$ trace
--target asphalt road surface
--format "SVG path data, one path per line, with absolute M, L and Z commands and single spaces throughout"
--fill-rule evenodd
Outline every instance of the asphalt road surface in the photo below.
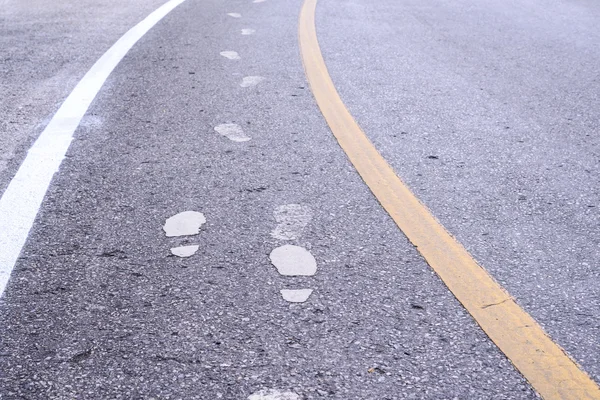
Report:
M 102 86 L 73 135 L 73 142 L 52 181 L 15 265 L 0 265 L 12 273 L 0 301 L 0 399 L 213 399 L 288 400 L 311 399 L 536 399 L 539 392 L 485 333 L 384 210 L 338 144 L 315 101 L 304 70 L 298 42 L 298 19 L 303 0 L 186 0 L 161 19 L 130 49 Z M 316 25 L 323 58 L 343 102 L 381 154 L 443 225 L 595 382 L 600 382 L 600 3 L 584 0 L 337 0 L 318 0 Z M 6 194 L 21 165 L 38 152 L 28 150 L 87 71 L 118 39 L 167 0 L 54 0 L 2 0 L 0 7 L 0 195 Z M 6 229 L 6 216 L 0 215 L 0 232 Z

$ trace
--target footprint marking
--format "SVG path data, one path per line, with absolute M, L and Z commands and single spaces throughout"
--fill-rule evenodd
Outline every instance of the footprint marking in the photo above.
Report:
M 207 222 L 205 216 L 201 213 L 193 211 L 184 211 L 167 219 L 163 228 L 167 237 L 188 236 L 198 234 L 202 225 Z
M 255 86 L 257 85 L 266 79 L 266 78 L 259 76 L 245 76 L 240 84 L 241 87 L 244 88 Z
M 173 216 L 167 219 L 164 224 L 163 229 L 167 237 L 171 237 L 190 236 L 199 234 L 201 227 L 207 221 L 203 213 L 192 211 L 184 211 Z M 193 255 L 198 251 L 200 245 L 188 245 L 171 248 L 170 250 L 173 255 L 183 258 L 191 257 Z
M 275 249 L 270 253 L 270 260 L 280 274 L 284 276 L 314 276 L 317 270 L 317 264 L 315 259 L 309 251 L 302 247 L 293 245 L 286 244 Z
M 222 51 L 221 50 L 220 55 L 228 59 L 233 60 L 237 60 L 241 59 L 241 58 L 237 52 L 233 51 Z
M 243 35 L 251 35 L 255 33 L 256 32 L 255 29 L 247 28 L 243 29 L 241 31 L 242 36 Z
M 235 18 L 240 18 L 243 16 L 239 13 L 235 13 L 234 12 L 230 13 L 227 13 L 228 16 Z
M 293 303 L 302 303 L 308 300 L 314 289 L 281 289 L 280 292 L 284 300 Z
M 221 124 L 215 127 L 214 130 L 221 135 L 226 137 L 232 141 L 237 142 L 245 142 L 251 140 L 251 138 L 245 134 L 243 130 L 239 125 L 231 123 L 227 123 L 225 124 Z
M 316 261 L 310 252 L 303 247 L 291 245 L 283 245 L 273 250 L 270 255 L 270 259 L 272 263 L 277 269 L 280 274 L 286 276 L 313 276 L 317 270 L 317 265 Z M 312 218 L 312 212 L 309 207 L 296 204 L 285 204 L 277 207 L 273 212 L 274 217 L 278 224 L 270 233 L 273 238 L 281 240 L 293 240 L 299 238 L 303 230 Z M 282 289 L 280 292 L 284 300 L 293 303 L 302 303 L 308 300 L 314 289 Z
M 170 249 L 172 254 L 181 258 L 186 258 L 190 257 L 195 254 L 198 250 L 199 249 L 199 245 L 191 245 L 187 246 L 183 246 L 172 248 Z
M 277 390 L 278 389 L 263 389 L 249 396 L 247 400 L 300 400 L 300 396 L 294 392 Z

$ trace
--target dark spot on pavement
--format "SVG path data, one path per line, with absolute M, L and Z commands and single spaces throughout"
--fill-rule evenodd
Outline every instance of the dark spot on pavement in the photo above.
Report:
M 69 361 L 72 362 L 77 363 L 82 361 L 88 358 L 92 355 L 92 348 L 90 348 L 78 353 L 72 357 L 71 357 Z

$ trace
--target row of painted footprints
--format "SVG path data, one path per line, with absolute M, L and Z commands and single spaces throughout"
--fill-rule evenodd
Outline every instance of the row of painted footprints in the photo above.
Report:
M 232 123 L 223 123 L 215 127 L 214 130 L 221 135 L 235 142 L 245 142 L 252 139 L 245 133 L 240 125 Z M 240 85 L 243 89 L 257 85 L 266 79 L 261 76 L 247 76 L 242 79 Z M 220 51 L 220 55 L 230 60 L 240 60 L 241 58 L 239 54 L 235 51 L 230 50 Z M 245 28 L 241 30 L 241 34 L 245 36 L 254 34 L 256 30 L 249 28 Z M 227 15 L 233 18 L 242 18 L 241 14 L 237 13 L 228 13 Z M 253 3 L 260 3 L 267 0 L 254 0 Z
M 285 244 L 272 250 L 269 257 L 272 264 L 281 276 L 312 276 L 316 274 L 317 268 L 316 260 L 308 250 L 300 246 Z M 309 207 L 296 204 L 278 206 L 273 212 L 277 225 L 270 233 L 273 238 L 283 241 L 297 240 L 312 217 L 312 213 Z M 177 237 L 198 235 L 206 219 L 202 213 L 194 211 L 184 211 L 167 219 L 163 227 L 166 237 Z M 296 289 L 281 289 L 280 292 L 284 300 L 294 303 L 301 303 L 307 301 L 314 289 L 306 288 L 298 288 Z M 172 247 L 170 252 L 175 256 L 185 258 L 193 256 L 200 249 L 198 244 Z
M 286 244 L 273 249 L 269 257 L 279 274 L 286 276 L 313 276 L 317 270 L 316 260 L 308 250 L 302 247 Z M 295 204 L 279 206 L 273 213 L 278 224 L 271 234 L 276 239 L 286 241 L 297 239 L 311 218 L 311 210 L 307 207 Z M 189 224 L 189 232 L 198 233 L 205 220 L 203 214 L 188 211 L 168 219 L 164 229 L 168 236 L 178 236 L 179 226 L 185 227 Z M 223 123 L 213 128 L 217 133 L 235 142 L 246 142 L 252 139 L 243 130 L 241 126 L 233 123 Z M 299 400 L 300 398 L 296 393 L 274 389 L 263 389 L 249 396 L 247 400 Z M 300 303 L 307 301 L 314 289 L 300 288 L 298 289 L 281 289 L 281 295 L 287 302 Z M 199 245 L 178 247 L 171 249 L 172 254 L 182 257 L 192 256 L 198 250 Z M 240 86 L 246 88 L 256 86 L 266 79 L 260 76 L 247 76 L 242 79 Z M 241 60 L 240 55 L 235 51 L 228 50 L 220 52 L 220 55 L 230 60 Z M 254 29 L 246 28 L 241 30 L 242 35 L 247 36 L 255 33 Z M 242 18 L 240 13 L 227 13 L 231 18 Z M 253 3 L 261 3 L 267 0 L 253 0 Z

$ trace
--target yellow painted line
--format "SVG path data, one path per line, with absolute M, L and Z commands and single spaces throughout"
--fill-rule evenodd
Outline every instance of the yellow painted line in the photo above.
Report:
M 514 301 L 512 297 L 480 266 L 458 241 L 454 239 L 401 180 L 369 140 L 344 105 L 330 77 L 322 56 L 318 42 L 315 25 L 315 12 L 317 0 L 305 0 L 299 19 L 299 41 L 306 74 L 317 103 L 335 137 L 364 181 L 399 227 L 490 338 L 509 359 L 544 399 L 600 399 L 600 388 L 544 331 L 538 323 Z

